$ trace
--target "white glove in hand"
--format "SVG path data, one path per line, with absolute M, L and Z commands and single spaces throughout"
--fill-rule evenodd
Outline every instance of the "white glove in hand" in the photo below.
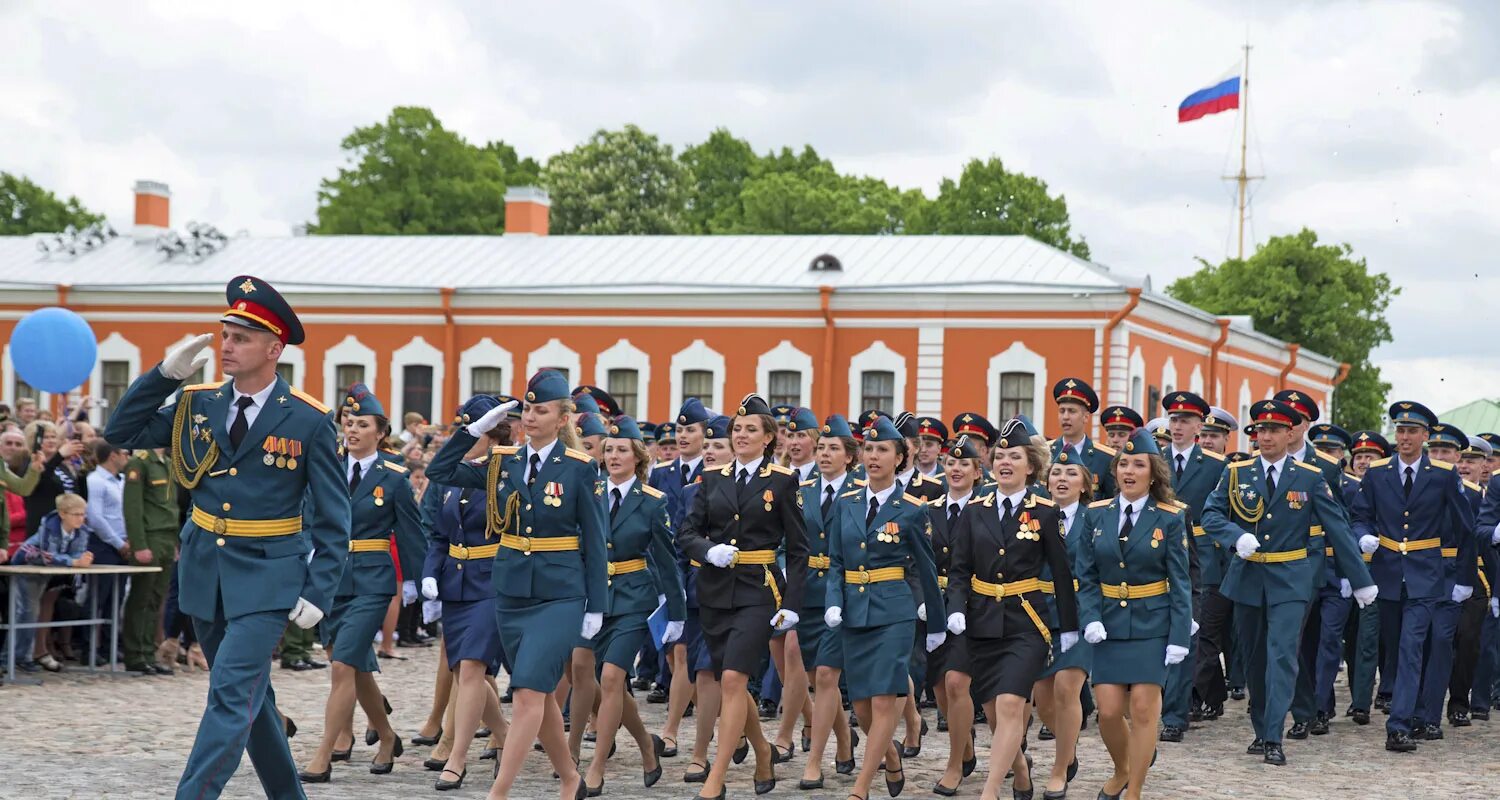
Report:
M 1164 662 L 1166 666 L 1170 666 L 1178 664 L 1184 661 L 1189 652 L 1188 648 L 1176 645 L 1167 645 L 1165 652 L 1165 657 Z
M 408 606 L 415 602 L 418 596 L 417 584 L 415 580 L 405 580 L 402 584 L 402 606 Z
M 437 600 L 439 593 L 438 585 L 435 578 L 429 577 L 424 577 L 421 583 L 421 593 L 426 600 Z
M 782 609 L 775 614 L 771 620 L 770 623 L 774 630 L 779 631 L 785 631 L 790 629 L 797 625 L 800 620 L 800 615 L 789 609 Z
M 658 594 L 656 599 L 657 607 L 661 607 L 665 604 L 666 596 L 665 594 Z
M 662 637 L 662 644 L 669 644 L 680 639 L 683 632 L 684 624 L 682 621 L 668 621 Z
M 603 623 L 603 612 L 587 612 L 584 616 L 581 627 L 580 635 L 586 640 L 590 640 L 601 630 Z
M 842 623 L 842 618 L 841 607 L 833 606 L 825 609 L 824 619 L 825 625 L 831 629 L 836 628 Z
M 1489 601 L 1489 609 L 1492 617 L 1500 618 L 1500 597 L 1492 597 Z
M 943 644 L 947 637 L 946 632 L 940 631 L 939 632 L 927 634 L 925 638 L 925 646 L 926 652 L 932 652 Z
M 159 368 L 164 377 L 178 381 L 182 381 L 193 375 L 208 363 L 213 354 L 201 352 L 215 339 L 215 334 L 209 333 L 200 335 L 174 348 L 164 359 Z
M 949 614 L 946 627 L 948 631 L 955 635 L 962 635 L 966 629 L 966 617 L 961 611 Z
M 1192 619 L 1190 629 L 1190 636 L 1196 635 L 1200 628 L 1200 624 L 1196 619 Z
M 1352 586 L 1349 580 L 1345 578 L 1341 578 L 1339 581 L 1339 589 L 1340 597 L 1346 599 L 1352 597 Z
M 1372 583 L 1371 585 L 1357 589 L 1352 590 L 1353 596 L 1359 608 L 1364 608 L 1377 600 L 1378 592 L 1378 587 Z
M 304 598 L 299 597 L 295 605 L 288 615 L 288 619 L 300 629 L 309 629 L 317 625 L 324 615 L 320 609 Z
M 1473 587 L 1469 586 L 1455 585 L 1451 597 L 1453 603 L 1462 603 L 1469 599 L 1473 594 Z
M 925 603 L 921 603 L 923 604 L 919 604 L 917 611 L 917 616 L 919 620 L 925 622 L 927 618 L 926 611 Z
M 422 612 L 423 624 L 430 623 L 441 618 L 442 612 L 442 605 L 441 601 L 435 600 L 425 600 L 422 604 Z
M 490 410 L 477 420 L 471 422 L 467 428 L 468 433 L 472 436 L 479 438 L 496 427 L 508 412 L 518 406 L 518 401 L 512 400 L 501 404 Z
M 1360 537 L 1359 542 L 1359 549 L 1364 554 L 1373 554 L 1379 547 L 1379 542 L 1378 537 L 1371 535 L 1365 535 Z
M 1060 634 L 1060 649 L 1062 653 L 1068 652 L 1072 647 L 1076 645 L 1079 640 L 1080 636 L 1077 631 L 1067 631 Z
M 1084 639 L 1091 644 L 1097 644 L 1107 639 L 1107 632 L 1101 621 L 1095 621 L 1087 624 L 1083 632 Z
M 1494 531 L 1491 536 L 1492 544 L 1500 545 L 1500 524 L 1497 524 Z
M 1235 550 L 1239 557 L 1243 559 L 1247 559 L 1259 549 L 1259 542 L 1253 534 L 1248 533 L 1244 533 L 1235 541 Z
M 725 544 L 716 544 L 711 547 L 707 554 L 707 561 L 714 566 L 721 568 L 727 568 L 731 563 L 738 550 L 736 546 Z

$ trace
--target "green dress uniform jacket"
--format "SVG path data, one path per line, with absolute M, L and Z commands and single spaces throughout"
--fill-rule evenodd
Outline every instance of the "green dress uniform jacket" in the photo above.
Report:
M 135 453 L 125 466 L 125 482 L 123 488 L 123 512 L 127 538 L 131 550 L 151 548 L 159 566 L 163 564 L 162 553 L 156 551 L 160 535 L 167 535 L 165 551 L 169 562 L 179 527 L 179 515 L 176 488 L 167 459 L 152 450 L 140 450 Z
M 1110 641 L 1166 637 L 1167 644 L 1188 648 L 1191 634 L 1191 587 L 1188 571 L 1187 540 L 1181 507 L 1161 505 L 1148 498 L 1123 549 L 1119 540 L 1120 506 L 1118 498 L 1091 503 L 1081 523 L 1087 527 L 1073 534 L 1087 537 L 1077 551 L 1081 627 L 1096 621 L 1104 623 Z M 1167 593 L 1138 598 L 1104 598 L 1101 585 L 1145 585 L 1167 580 Z
M 932 635 L 944 630 L 947 614 L 938 584 L 931 543 L 930 525 L 922 498 L 896 492 L 887 497 L 868 526 L 865 522 L 870 496 L 866 486 L 842 494 L 835 502 L 835 521 L 830 532 L 830 566 L 825 586 L 825 607 L 841 607 L 843 624 L 851 628 L 872 628 L 917 620 L 917 605 L 926 603 L 926 631 Z M 922 596 L 914 595 L 906 578 L 865 583 L 858 582 L 859 577 L 884 568 L 914 569 Z
M 618 511 L 614 514 L 606 540 L 607 555 L 612 563 L 646 558 L 649 570 L 616 574 L 608 579 L 610 617 L 635 613 L 651 614 L 656 608 L 658 594 L 665 595 L 669 621 L 686 620 L 685 596 L 673 546 L 673 533 L 667 513 L 666 493 L 637 480 L 622 497 Z M 602 483 L 606 496 L 612 487 L 606 478 Z
M 419 580 L 426 551 L 426 540 L 421 527 L 420 516 L 410 483 L 407 468 L 377 456 L 368 473 L 363 476 L 351 497 L 351 543 L 362 540 L 388 541 L 394 533 L 403 579 Z M 347 552 L 343 572 L 336 596 L 377 595 L 392 597 L 397 591 L 396 571 L 391 553 L 387 551 L 352 551 Z

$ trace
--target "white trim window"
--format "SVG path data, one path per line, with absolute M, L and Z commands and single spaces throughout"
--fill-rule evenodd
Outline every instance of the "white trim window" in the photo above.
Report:
M 459 403 L 467 402 L 469 398 L 478 393 L 497 394 L 513 394 L 510 390 L 514 380 L 514 360 L 511 352 L 497 344 L 489 337 L 485 337 L 459 354 Z
M 671 412 L 675 416 L 686 397 L 698 397 L 709 410 L 722 410 L 726 362 L 724 356 L 706 345 L 702 339 L 696 339 L 687 347 L 672 356 L 670 363 L 670 380 Z
M 988 397 L 987 414 L 993 414 L 992 421 L 997 426 L 1018 414 L 1025 413 L 1041 433 L 1046 427 L 1046 399 L 1049 386 L 1046 358 L 1040 354 L 1027 348 L 1022 341 L 1016 341 L 1006 350 L 990 358 L 987 373 Z
M 554 369 L 563 373 L 570 387 L 578 385 L 581 381 L 581 360 L 578 353 L 565 345 L 558 338 L 552 338 L 546 343 L 528 354 L 526 374 L 521 377 L 522 385 L 542 369 Z
M 635 346 L 627 339 L 621 339 L 598 355 L 595 362 L 593 385 L 603 388 L 620 404 L 623 413 L 638 420 L 649 419 L 649 391 L 651 375 L 650 357 L 646 352 Z
M 848 376 L 849 396 L 849 420 L 857 420 L 862 411 L 873 406 L 861 405 L 868 400 L 876 402 L 883 394 L 882 385 L 886 379 L 881 373 L 889 373 L 890 391 L 890 407 L 877 409 L 888 413 L 895 418 L 904 408 L 907 386 L 907 358 L 889 347 L 881 340 L 877 340 L 867 348 L 850 359 Z M 866 389 L 879 390 L 867 394 Z
M 1204 391 L 1204 377 L 1201 369 L 1201 365 L 1194 364 L 1193 369 L 1189 379 L 1189 391 L 1202 397 Z
M 405 345 L 393 352 L 391 359 L 391 390 L 386 412 L 392 415 L 392 427 L 401 428 L 401 419 L 407 411 L 418 411 L 427 420 L 446 418 L 448 414 L 442 392 L 445 378 L 445 361 L 442 351 L 428 343 L 422 336 L 416 336 Z M 427 391 L 408 392 L 407 380 L 409 373 L 412 378 L 425 378 L 428 382 Z
M 289 385 L 295 388 L 302 389 L 306 378 L 305 359 L 305 352 L 298 345 L 285 345 L 277 366 L 277 372 Z
M 811 399 L 814 374 L 812 357 L 794 346 L 787 340 L 782 340 L 775 347 L 759 356 L 756 368 L 756 384 L 758 391 L 773 407 L 778 405 L 809 406 Z
M 113 408 L 130 383 L 141 371 L 141 350 L 116 331 L 98 343 L 96 362 L 90 378 L 89 392 L 96 399 L 89 417 L 97 425 L 105 425 Z
M 378 364 L 375 351 L 351 334 L 324 352 L 322 366 L 325 403 L 334 409 L 342 405 L 345 393 L 352 382 L 363 382 L 378 394 L 376 383 L 378 376 Z
M 1165 397 L 1179 388 L 1179 378 L 1174 358 L 1170 355 L 1164 363 L 1162 370 L 1161 396 Z M 1155 416 L 1159 410 L 1159 405 L 1148 410 Z

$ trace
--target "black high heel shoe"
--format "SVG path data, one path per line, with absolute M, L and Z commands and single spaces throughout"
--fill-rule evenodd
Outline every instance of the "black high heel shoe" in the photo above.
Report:
M 367 728 L 365 732 L 365 741 L 367 746 L 375 746 L 379 740 L 378 732 L 371 728 Z M 382 695 L 383 708 L 386 715 L 392 715 L 393 709 L 386 697 Z M 418 742 L 414 740 L 414 744 L 421 744 Z
M 335 749 L 331 752 L 330 762 L 350 761 L 352 756 L 352 743 L 351 747 L 342 751 Z
M 743 763 L 748 756 L 750 749 L 748 740 L 743 736 L 740 743 L 733 752 L 733 763 L 737 765 Z
M 855 759 L 851 753 L 851 758 L 844 761 L 835 760 L 836 774 L 849 775 L 855 771 L 856 763 Z
M 792 747 L 784 748 L 773 742 L 771 745 L 773 752 L 772 764 L 776 764 L 789 762 L 794 758 L 795 751 Z
M 685 783 L 701 783 L 705 782 L 710 768 L 706 765 L 701 765 L 697 762 L 690 762 L 690 766 L 702 766 L 702 770 L 685 773 L 683 779 Z
M 583 797 L 597 797 L 603 795 L 603 787 L 604 785 L 602 781 L 598 786 L 591 787 L 587 785 L 586 779 L 581 778 L 582 786 L 584 790 Z
M 1034 782 L 1032 782 L 1032 774 L 1031 761 L 1029 755 L 1026 757 L 1028 782 L 1031 783 L 1031 787 L 1023 790 L 1015 787 L 1014 782 L 1012 788 L 1013 800 L 1033 800 L 1035 792 Z
M 430 737 L 420 734 L 412 737 L 412 741 L 413 745 L 422 746 L 433 746 L 437 744 L 443 735 L 443 729 L 440 727 L 435 735 Z
M 824 779 L 820 770 L 818 779 L 813 780 L 803 779 L 799 779 L 797 789 L 804 791 L 816 790 L 824 788 Z
M 917 745 L 910 747 L 903 745 L 901 747 L 901 751 L 903 758 L 920 756 L 922 748 L 922 741 L 929 729 L 925 717 L 921 723 L 919 731 L 919 739 Z
M 298 731 L 297 726 L 292 718 L 288 717 L 284 717 L 284 729 L 286 738 L 289 739 L 294 738 Z
M 391 761 L 382 764 L 377 761 L 373 760 L 369 769 L 370 773 L 379 775 L 390 774 L 393 770 L 395 760 L 403 755 L 404 751 L 404 747 L 401 738 L 396 736 L 394 743 Z
M 659 759 L 656 768 L 650 771 L 643 772 L 643 780 L 645 788 L 651 788 L 659 781 L 663 774 L 663 768 Z
M 319 773 L 299 770 L 298 775 L 300 782 L 305 784 L 310 783 L 331 783 L 331 764 L 330 767 Z
M 886 780 L 889 796 L 896 797 L 900 795 L 904 787 L 905 782 L 904 769 L 904 756 L 901 756 L 903 749 L 901 742 L 893 739 L 892 745 L 901 760 L 898 763 L 898 767 L 894 770 L 886 769 Z M 896 773 L 902 775 L 899 780 L 893 781 L 888 777 L 892 773 Z
M 775 773 L 775 761 L 773 756 L 773 761 L 771 767 L 771 777 L 766 780 L 755 779 L 753 783 L 754 791 L 757 796 L 767 794 L 776 788 L 777 780 Z
M 458 781 L 449 781 L 440 777 L 434 784 L 434 790 L 439 791 L 455 790 L 461 788 L 466 777 L 466 768 L 460 773 L 456 773 L 446 768 L 442 770 L 443 774 L 451 773 L 459 775 Z
M 726 794 L 726 789 L 722 787 L 720 791 L 715 797 L 705 797 L 701 795 L 696 795 L 696 800 L 725 800 Z

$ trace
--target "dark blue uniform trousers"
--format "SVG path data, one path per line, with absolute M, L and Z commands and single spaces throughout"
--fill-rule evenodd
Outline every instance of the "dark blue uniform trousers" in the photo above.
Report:
M 187 765 L 176 791 L 176 800 L 199 800 L 219 797 L 228 780 L 238 767 L 243 753 L 247 751 L 267 797 L 276 800 L 306 800 L 270 687 L 271 655 L 287 624 L 287 610 L 264 611 L 225 620 L 221 607 L 213 620 L 194 618 L 195 630 L 211 668 L 207 703 Z
M 1162 726 L 1171 726 L 1186 731 L 1189 726 L 1188 716 L 1195 683 L 1199 636 L 1195 634 L 1190 638 L 1188 655 L 1183 661 L 1167 668 L 1166 684 L 1163 690 L 1161 721 Z M 1200 592 L 1196 591 L 1192 594 L 1193 618 L 1198 619 L 1202 616 L 1200 602 Z
M 1315 653 L 1315 709 L 1328 717 L 1333 717 L 1335 704 L 1334 683 L 1343 660 L 1344 646 L 1344 628 L 1349 619 L 1349 608 L 1354 604 L 1352 598 L 1343 598 L 1335 591 L 1331 596 L 1320 597 L 1320 622 Z M 1351 673 L 1351 695 L 1353 678 Z
M 1500 620 L 1490 615 L 1487 606 L 1481 627 L 1479 651 L 1469 703 L 1471 712 L 1475 710 L 1486 712 L 1490 710 L 1496 676 L 1500 666 Z
M 1380 600 L 1382 639 L 1386 642 L 1388 662 L 1394 661 L 1394 671 L 1391 677 L 1391 706 L 1386 725 L 1387 733 L 1400 732 L 1410 733 L 1412 717 L 1416 714 L 1420 696 L 1421 679 L 1424 666 L 1424 648 L 1439 602 L 1435 599 L 1404 598 L 1400 600 Z
M 1462 605 L 1448 600 L 1435 601 L 1428 639 L 1419 700 L 1415 716 L 1423 722 L 1437 724 L 1443 719 L 1445 701 L 1453 668 L 1455 643 Z
M 1295 600 L 1266 606 L 1235 604 L 1235 626 L 1245 648 L 1251 718 L 1256 738 L 1279 744 L 1283 737 L 1282 729 L 1291 704 L 1298 671 L 1298 651 L 1301 629 L 1308 604 L 1306 600 Z

